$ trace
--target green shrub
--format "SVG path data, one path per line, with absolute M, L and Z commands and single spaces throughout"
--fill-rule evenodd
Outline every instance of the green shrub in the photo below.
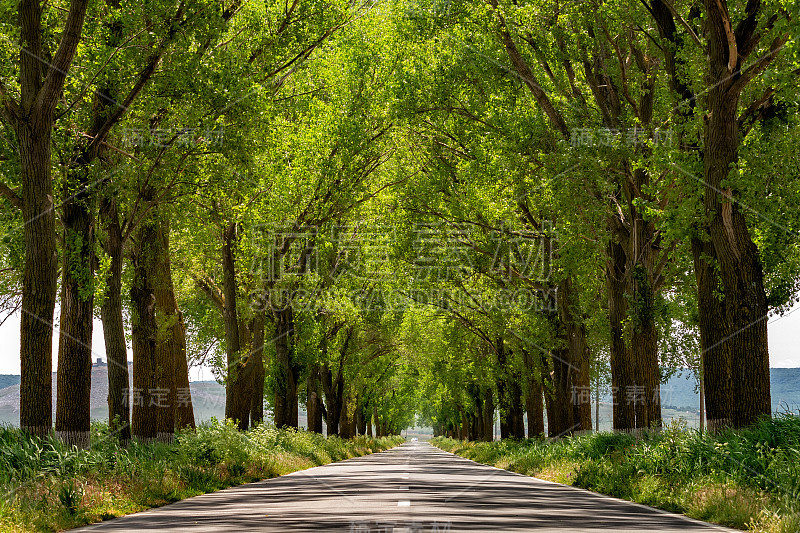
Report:
M 83 497 L 83 491 L 73 480 L 69 480 L 61 486 L 58 492 L 58 499 L 70 515 L 76 514 L 80 506 L 81 501 Z

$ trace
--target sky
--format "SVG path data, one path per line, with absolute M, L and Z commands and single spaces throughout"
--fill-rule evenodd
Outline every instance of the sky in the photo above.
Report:
M 19 314 L 10 317 L 0 328 L 0 374 L 20 374 L 19 348 L 20 323 Z M 92 356 L 93 361 L 100 358 L 106 361 L 104 340 L 101 321 L 96 319 L 93 326 Z M 198 368 L 190 368 L 190 381 L 213 381 L 214 377 L 209 368 Z M 57 359 L 58 335 L 56 331 L 53 340 L 53 371 L 56 371 Z M 132 353 L 129 345 L 128 350 L 128 359 L 132 361 Z M 60 309 L 56 308 L 57 317 Z
M 772 316 L 768 323 L 770 360 L 770 366 L 775 368 L 800 367 L 800 349 L 797 344 L 800 339 L 800 304 L 797 304 L 783 316 Z M 19 351 L 19 333 L 20 323 L 18 315 L 13 315 L 0 328 L 0 374 L 20 374 Z M 95 320 L 93 335 L 93 359 L 101 358 L 105 361 L 105 353 L 101 321 Z M 210 369 L 201 367 L 190 369 L 190 380 L 195 381 L 214 380 Z M 54 335 L 54 351 L 53 362 L 55 371 L 58 336 Z M 133 357 L 129 351 L 129 361 Z

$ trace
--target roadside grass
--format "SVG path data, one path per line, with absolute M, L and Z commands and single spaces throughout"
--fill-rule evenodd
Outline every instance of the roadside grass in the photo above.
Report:
M 11 427 L 0 427 L 0 531 L 11 533 L 32 533 L 59 531 L 124 515 L 240 484 L 278 476 L 295 471 L 384 450 L 403 442 L 401 437 L 370 438 L 361 436 L 348 440 L 302 431 L 275 428 L 263 425 L 242 433 L 233 424 L 214 421 L 191 431 L 180 432 L 173 444 L 131 442 L 127 448 L 121 446 L 105 424 L 94 424 L 92 428 L 92 447 L 86 451 L 67 447 L 55 439 L 38 439 Z
M 478 462 L 560 483 L 583 488 L 734 528 L 764 533 L 800 533 L 800 417 L 784 414 L 744 430 L 724 432 L 714 435 L 687 429 L 676 422 L 659 432 L 649 432 L 640 436 L 618 433 L 597 433 L 551 441 L 543 439 L 507 440 L 492 442 L 468 442 L 438 437 L 430 442 L 440 448 Z

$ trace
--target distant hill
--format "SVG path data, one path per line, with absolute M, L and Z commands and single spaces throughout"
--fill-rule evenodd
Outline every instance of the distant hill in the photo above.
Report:
M 1 389 L 15 385 L 18 385 L 20 382 L 20 375 L 10 375 L 0 374 L 0 389 Z
M 771 378 L 771 395 L 773 411 L 783 411 L 788 410 L 797 413 L 800 409 L 800 368 L 771 368 L 770 372 Z M 678 375 L 674 376 L 666 383 L 662 385 L 662 401 L 664 406 L 672 406 L 682 409 L 699 407 L 699 394 L 695 391 L 696 381 L 693 375 L 685 371 L 682 376 Z
M 788 409 L 796 414 L 800 411 L 800 368 L 775 368 L 771 370 L 771 383 L 772 405 L 774 410 L 783 411 Z
M 190 387 L 196 424 L 208 421 L 213 417 L 220 420 L 224 418 L 225 401 L 225 388 L 215 381 L 199 381 L 190 383 Z M 0 385 L 10 383 L 10 386 L 0 387 L 0 424 L 19 425 L 19 375 L 1 375 Z M 107 366 L 93 366 L 92 373 L 91 402 L 91 417 L 95 420 L 107 420 L 108 416 L 107 398 L 108 394 L 108 379 Z M 306 427 L 307 419 L 305 411 L 300 409 L 299 416 L 299 423 L 301 427 Z M 54 412 L 56 400 L 56 377 L 54 372 L 53 377 L 54 388 L 52 399 Z
M 661 388 L 664 417 L 679 416 L 689 418 L 696 416 L 696 412 L 699 407 L 699 395 L 695 390 L 696 382 L 694 376 L 685 370 L 669 379 Z M 771 368 L 772 406 L 774 411 L 791 411 L 797 414 L 800 410 L 800 368 Z M 224 387 L 214 381 L 190 382 L 191 393 L 196 421 L 200 423 L 209 420 L 213 417 L 220 419 L 224 418 L 225 395 Z M 0 423 L 16 425 L 19 423 L 19 375 L 0 375 Z M 91 414 L 92 418 L 105 420 L 107 416 L 107 366 L 94 366 L 92 373 Z M 610 405 L 606 405 L 610 399 L 605 397 L 602 411 L 607 410 L 610 425 Z M 300 426 L 306 426 L 305 412 L 300 412 Z M 56 392 L 54 387 L 53 396 L 53 405 L 55 409 Z M 54 374 L 52 382 L 56 383 Z M 601 419 L 607 416 L 603 413 Z
M 796 414 L 800 409 L 800 368 L 770 368 L 771 378 L 771 395 L 773 411 L 792 411 Z M 689 409 L 695 410 L 699 408 L 699 394 L 696 389 L 697 383 L 694 374 L 686 370 L 680 370 L 661 386 L 662 407 L 675 409 L 681 411 Z M 601 401 L 610 402 L 610 395 L 605 395 Z
M 214 417 L 220 419 L 224 417 L 225 394 L 224 387 L 215 382 L 191 382 L 190 386 L 196 422 L 200 423 Z M 19 425 L 19 375 L 0 375 L 0 423 L 15 425 Z M 107 420 L 108 415 L 107 399 L 108 395 L 108 366 L 93 366 L 92 371 L 91 402 L 91 419 Z M 55 411 L 56 392 L 56 377 L 54 372 L 53 377 L 53 408 Z

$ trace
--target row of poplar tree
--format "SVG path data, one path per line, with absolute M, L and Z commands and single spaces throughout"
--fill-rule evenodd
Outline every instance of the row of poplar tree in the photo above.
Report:
M 0 192 L 3 200 L 2 305 L 21 311 L 21 427 L 37 435 L 52 431 L 52 338 L 58 322 L 56 433 L 68 443 L 88 445 L 93 318 L 101 317 L 108 360 L 110 423 L 122 438 L 169 440 L 176 429 L 194 424 L 187 379 L 190 362 L 212 365 L 226 388 L 226 416 L 243 428 L 263 420 L 265 393 L 276 425 L 296 427 L 305 403 L 309 429 L 344 435 L 397 432 L 418 412 L 440 432 L 487 439 L 499 409 L 503 436 L 522 436 L 526 411 L 529 432 L 555 435 L 591 429 L 591 388 L 598 394 L 605 370 L 614 399 L 613 428 L 626 431 L 661 425 L 660 385 L 667 367 L 693 367 L 702 378 L 710 429 L 745 426 L 770 413 L 768 313 L 790 307 L 799 287 L 797 122 L 797 6 L 791 3 L 706 1 L 692 6 L 657 0 L 639 3 L 482 2 L 304 1 L 268 3 L 187 1 L 42 3 L 24 0 L 3 6 L 0 81 Z M 127 343 L 133 350 L 133 377 L 128 376 Z

